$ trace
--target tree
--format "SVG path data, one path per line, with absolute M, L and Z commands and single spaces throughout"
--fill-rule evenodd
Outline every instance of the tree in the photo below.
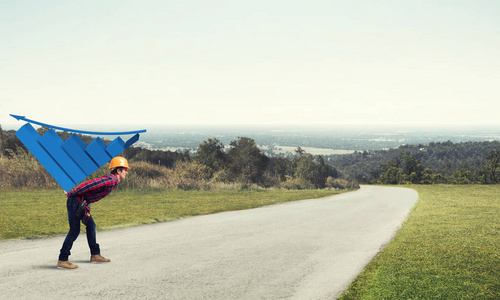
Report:
M 403 163 L 403 172 L 406 176 L 404 177 L 408 178 L 408 181 L 415 184 L 421 183 L 423 174 L 425 167 L 412 155 L 405 151 L 401 155 Z
M 492 150 L 487 157 L 487 162 L 484 168 L 484 182 L 488 184 L 491 184 L 500 183 L 500 150 Z
M 414 156 L 410 154 L 406 151 L 404 151 L 393 160 L 389 160 L 386 164 L 382 165 L 382 169 L 386 170 L 381 174 L 380 179 L 381 182 L 387 184 L 397 184 L 412 183 L 416 184 L 423 183 L 432 183 L 432 172 L 430 169 L 426 169 Z
M 4 148 L 4 141 L 5 137 L 4 137 L 5 135 L 3 130 L 0 124 L 0 156 L 4 155 L 3 154 Z
M 470 171 L 466 170 L 460 170 L 454 172 L 451 179 L 453 184 L 469 184 L 477 182 L 475 174 Z
M 300 156 L 301 155 L 305 154 L 305 149 L 304 151 L 301 147 L 297 147 L 296 151 L 295 149 L 296 154 Z
M 433 173 L 430 169 L 426 168 L 425 169 L 422 174 L 421 178 L 420 183 L 425 184 L 434 184 L 436 179 L 435 175 Z
M 329 170 L 322 157 L 318 155 L 314 156 L 310 154 L 301 154 L 297 164 L 296 172 L 296 176 L 299 180 L 307 185 L 310 184 L 315 188 L 324 188 L 326 181 L 328 177 Z
M 379 177 L 382 184 L 400 184 L 402 181 L 403 177 L 402 173 L 400 169 L 396 167 L 391 167 Z
M 197 160 L 202 164 L 209 167 L 214 170 L 217 171 L 223 168 L 225 160 L 224 146 L 218 139 L 214 138 L 210 138 L 206 141 L 203 141 L 199 146 L 197 152 Z
M 229 167 L 229 171 L 232 175 L 234 179 L 245 182 L 259 183 L 266 168 L 269 162 L 269 158 L 261 153 L 254 140 L 250 138 L 240 137 L 237 141 L 232 141 L 230 144 L 231 147 L 228 153 Z
M 179 161 L 189 161 L 189 153 L 181 153 L 169 151 L 157 150 L 152 150 L 144 149 L 136 147 L 129 147 L 123 152 L 123 156 L 124 156 L 131 160 L 148 162 L 154 165 L 159 165 L 164 166 L 170 168 L 174 168 L 175 163 Z
M 15 136 L 15 132 L 13 131 L 8 131 L 4 133 L 3 144 L 4 154 L 6 154 L 6 150 L 10 149 L 14 152 L 22 151 L 27 150 L 23 143 Z
M 271 157 L 270 160 L 268 167 L 269 171 L 273 176 L 277 178 L 282 182 L 286 180 L 287 176 L 292 177 L 294 174 L 295 170 L 295 166 L 291 160 L 287 158 L 281 157 Z

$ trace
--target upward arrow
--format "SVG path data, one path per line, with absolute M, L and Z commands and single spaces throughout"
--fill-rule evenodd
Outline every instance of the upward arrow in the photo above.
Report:
M 10 116 L 11 116 L 17 119 L 17 120 L 24 119 L 25 119 L 25 116 L 22 116 L 10 114 Z
M 106 132 L 88 131 L 78 130 L 61 127 L 43 123 L 36 121 L 28 119 L 24 116 L 10 114 L 10 116 L 11 116 L 19 121 L 20 120 L 39 125 L 55 129 L 71 132 L 86 134 L 101 135 L 120 135 L 133 134 L 146 132 L 146 129 L 134 131 L 116 132 Z

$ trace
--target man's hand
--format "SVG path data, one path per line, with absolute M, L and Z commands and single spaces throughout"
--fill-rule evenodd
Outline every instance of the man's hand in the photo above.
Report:
M 66 191 L 64 191 L 65 196 L 68 197 L 68 192 Z

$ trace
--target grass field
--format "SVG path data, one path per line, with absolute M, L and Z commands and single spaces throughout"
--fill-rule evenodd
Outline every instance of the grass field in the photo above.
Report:
M 246 209 L 283 202 L 322 197 L 341 193 L 331 190 L 275 190 L 271 189 L 263 190 L 233 191 L 193 191 L 171 190 L 150 190 L 138 190 L 114 191 L 107 197 L 92 205 L 92 214 L 99 230 L 104 230 L 129 226 L 174 220 L 187 217 L 215 213 L 225 211 Z M 0 239 L 34 238 L 61 235 L 66 234 L 69 228 L 68 224 L 66 206 L 66 199 L 61 189 L 41 190 L 28 189 L 24 190 L 0 190 Z
M 500 299 L 500 185 L 470 185 L 464 186 L 446 185 L 410 186 L 418 191 L 420 198 L 404 225 L 392 241 L 365 269 L 340 299 Z

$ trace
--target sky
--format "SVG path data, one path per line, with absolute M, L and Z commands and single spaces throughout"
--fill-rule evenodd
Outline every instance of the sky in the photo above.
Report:
M 191 0 L 175 1 L 153 0 L 88 0 L 84 1 L 54 0 L 0 1 L 0 125 L 4 127 L 23 125 L 8 114 L 23 115 L 30 119 L 54 125 L 77 125 L 81 128 L 119 126 L 133 130 L 155 125 L 167 126 L 178 125 L 291 125 L 295 126 L 316 125 L 326 126 L 358 124 L 372 124 L 424 126 L 456 125 L 467 126 L 477 125 L 500 126 L 500 1 L 492 0 L 322 0 L 245 0 L 237 1 Z

